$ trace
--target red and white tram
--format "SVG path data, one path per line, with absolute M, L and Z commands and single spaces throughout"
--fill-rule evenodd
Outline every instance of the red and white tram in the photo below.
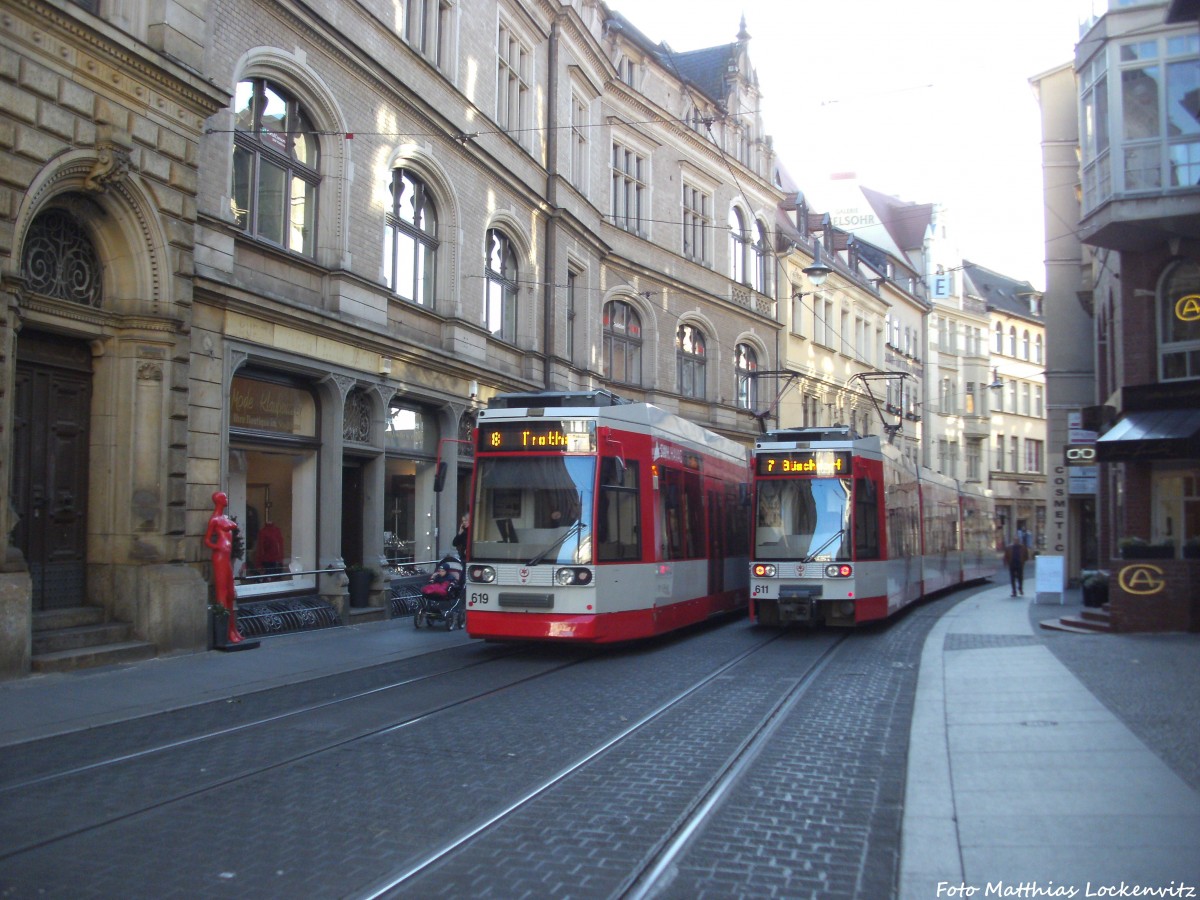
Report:
M 586 392 L 508 394 L 495 397 L 478 416 L 466 588 L 466 630 L 473 637 L 495 640 L 558 640 L 599 643 L 631 640 L 664 633 L 747 605 L 751 473 L 748 448 L 649 404 L 630 402 L 605 391 Z
M 756 443 L 754 539 L 751 569 L 751 617 L 761 624 L 819 623 L 848 626 L 888 617 L 906 605 L 935 592 L 995 574 L 997 567 L 991 493 L 913 465 L 877 436 L 858 437 L 845 427 L 791 429 L 764 434 Z

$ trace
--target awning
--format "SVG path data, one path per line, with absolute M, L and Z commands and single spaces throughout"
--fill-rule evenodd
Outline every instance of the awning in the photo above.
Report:
M 1148 460 L 1191 459 L 1200 458 L 1200 409 L 1175 409 L 1171 410 L 1144 410 L 1127 412 L 1117 423 L 1096 441 L 1096 456 L 1100 462 L 1122 462 Z

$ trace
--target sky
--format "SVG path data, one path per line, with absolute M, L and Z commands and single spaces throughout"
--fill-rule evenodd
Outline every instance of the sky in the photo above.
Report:
M 763 94 L 764 125 L 785 168 L 809 198 L 818 199 L 822 182 L 832 173 L 855 172 L 861 184 L 911 202 L 942 204 L 964 259 L 1045 289 L 1040 113 L 1029 78 L 1072 61 L 1080 17 L 1091 7 L 1089 0 L 841 0 L 816 4 L 807 0 L 652 0 L 642 3 L 609 1 L 650 39 L 682 52 L 735 41 L 742 15 L 751 38 L 749 51 Z

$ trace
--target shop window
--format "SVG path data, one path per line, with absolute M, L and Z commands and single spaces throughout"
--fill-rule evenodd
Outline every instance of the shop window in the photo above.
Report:
M 395 399 L 390 403 L 384 432 L 385 464 L 384 507 L 384 552 L 389 562 L 402 563 L 431 559 L 436 553 L 433 538 L 437 524 L 434 520 L 436 497 L 434 490 L 438 433 L 435 419 L 423 409 Z M 443 523 L 443 531 L 449 529 L 452 535 L 458 524 L 454 523 Z
M 232 382 L 229 401 L 230 443 L 228 469 L 229 514 L 239 522 L 245 547 L 244 558 L 235 565 L 239 599 L 316 588 L 315 574 L 298 574 L 316 569 L 318 443 L 317 438 L 317 408 L 314 396 L 305 386 L 237 375 Z

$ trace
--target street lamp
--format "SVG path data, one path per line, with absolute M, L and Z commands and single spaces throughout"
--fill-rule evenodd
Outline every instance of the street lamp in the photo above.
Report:
M 832 271 L 832 269 L 822 261 L 821 250 L 822 245 L 820 241 L 816 241 L 814 257 L 812 264 L 802 270 L 807 277 L 814 288 L 819 288 L 825 281 Z

